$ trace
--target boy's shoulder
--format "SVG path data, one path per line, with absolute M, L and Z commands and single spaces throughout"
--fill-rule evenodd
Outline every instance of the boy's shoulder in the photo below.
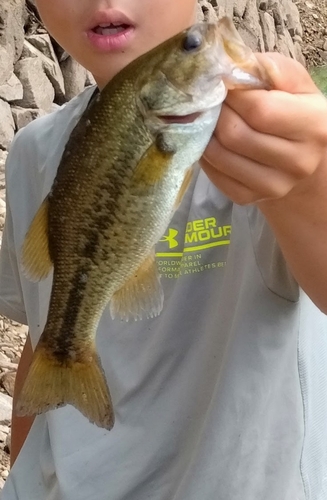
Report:
M 57 144 L 63 141 L 67 141 L 72 129 L 78 121 L 89 101 L 94 91 L 94 87 L 88 87 L 84 91 L 67 103 L 51 113 L 36 119 L 30 123 L 18 132 L 15 137 L 10 148 L 6 169 L 7 180 L 16 170 L 16 168 L 23 169 L 29 164 L 42 165 L 50 154 L 56 149 Z

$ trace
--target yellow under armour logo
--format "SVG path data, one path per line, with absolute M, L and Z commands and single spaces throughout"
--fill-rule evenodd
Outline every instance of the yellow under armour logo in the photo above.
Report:
M 169 246 L 169 249 L 172 249 L 178 246 L 179 244 L 177 240 L 176 239 L 177 234 L 178 236 L 178 231 L 174 229 L 169 229 L 168 235 L 163 237 L 160 241 L 163 242 L 168 242 Z

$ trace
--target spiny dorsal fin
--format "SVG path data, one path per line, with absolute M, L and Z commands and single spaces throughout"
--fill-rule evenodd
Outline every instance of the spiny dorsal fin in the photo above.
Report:
M 37 212 L 30 226 L 24 241 L 22 249 L 22 265 L 24 273 L 29 280 L 36 282 L 42 280 L 48 275 L 52 268 L 52 263 L 49 252 L 48 237 L 48 196 L 43 202 Z
M 113 319 L 116 317 L 127 320 L 131 317 L 135 319 L 140 319 L 143 317 L 151 317 L 158 316 L 162 310 L 164 297 L 159 275 L 155 259 L 155 254 L 153 250 L 151 253 L 140 267 L 136 274 L 120 289 L 113 295 L 110 304 L 110 312 Z

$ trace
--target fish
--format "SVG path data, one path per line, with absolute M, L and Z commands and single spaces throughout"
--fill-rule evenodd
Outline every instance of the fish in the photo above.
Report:
M 71 404 L 95 425 L 111 430 L 115 420 L 114 410 L 109 388 L 95 344 L 97 326 L 104 311 L 108 306 L 113 319 L 125 320 L 157 317 L 163 311 L 164 295 L 155 259 L 155 246 L 164 233 L 190 184 L 194 165 L 201 157 L 214 131 L 228 88 L 271 88 L 272 84 L 269 68 L 263 66 L 243 42 L 231 20 L 225 17 L 217 23 L 197 23 L 134 60 L 118 73 L 92 101 L 73 130 L 64 149 L 51 190 L 34 216 L 22 246 L 21 261 L 26 278 L 36 282 L 44 279 L 53 271 L 52 287 L 46 324 L 34 352 L 30 368 L 15 408 L 16 414 L 21 416 L 38 414 Z

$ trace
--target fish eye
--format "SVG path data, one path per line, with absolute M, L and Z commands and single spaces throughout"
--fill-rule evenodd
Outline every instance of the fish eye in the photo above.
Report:
M 185 37 L 183 43 L 183 49 L 187 52 L 191 52 L 196 50 L 200 47 L 201 47 L 203 40 L 202 35 L 198 32 L 189 32 Z

